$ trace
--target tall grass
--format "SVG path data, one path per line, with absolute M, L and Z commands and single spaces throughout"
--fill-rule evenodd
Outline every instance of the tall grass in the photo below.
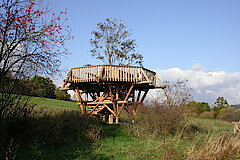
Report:
M 23 148 L 28 145 L 36 144 L 39 146 L 47 147 L 54 146 L 52 147 L 61 146 L 72 144 L 93 143 L 99 138 L 101 129 L 100 122 L 96 117 L 82 115 L 79 111 L 71 110 L 61 110 L 61 112 L 56 113 L 52 114 L 52 112 L 41 113 L 42 116 L 32 114 L 28 117 L 24 119 L 15 119 L 5 123 L 1 125 L 0 130 L 1 145 L 0 149 L 1 153 L 0 159 L 3 159 L 2 155 L 3 156 L 11 157 L 15 150 L 19 148 Z M 11 146 L 11 150 L 9 152 L 9 146 Z
M 194 144 L 194 146 L 192 146 L 189 153 L 188 154 L 188 159 L 191 160 L 228 160 L 239 159 L 240 157 L 240 135 L 217 133 L 219 134 L 215 134 L 207 136 L 203 141 L 201 140 Z
M 136 119 L 136 123 L 132 124 L 127 123 L 129 124 L 125 125 L 125 127 L 127 130 L 138 138 L 147 138 L 145 137 L 151 138 L 164 137 L 169 136 L 173 136 L 179 134 L 184 130 L 186 123 L 185 119 L 181 113 L 176 109 L 175 108 L 163 107 L 156 106 L 146 107 L 146 106 L 140 108 Z
M 240 140 L 239 135 L 235 135 L 229 134 L 232 130 L 231 124 L 219 120 L 198 118 L 187 118 L 175 107 L 163 107 L 159 105 L 150 105 L 140 108 L 136 119 L 136 123 L 132 124 L 130 118 L 125 120 L 121 125 L 109 125 L 103 124 L 96 116 L 86 116 L 81 114 L 81 112 L 74 108 L 74 104 L 70 102 L 62 103 L 58 100 L 44 99 L 44 102 L 39 104 L 27 118 L 16 119 L 10 123 L 6 123 L 0 126 L 0 138 L 9 137 L 5 144 L 0 146 L 0 159 L 7 157 L 10 159 L 80 159 L 167 159 L 175 159 L 179 160 L 184 159 L 235 159 L 239 158 Z

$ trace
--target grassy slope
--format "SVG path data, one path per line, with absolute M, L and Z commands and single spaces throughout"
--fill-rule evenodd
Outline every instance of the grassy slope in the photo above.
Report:
M 76 102 L 66 101 L 53 99 L 43 98 L 37 97 L 33 97 L 31 100 L 32 103 L 37 105 L 37 107 L 46 107 L 52 109 L 57 109 L 61 108 L 66 109 L 72 108 L 73 109 L 77 109 L 78 107 L 77 103 Z
M 61 146 L 49 147 L 41 147 L 35 144 L 19 149 L 19 154 L 16 156 L 20 159 L 87 159 L 104 159 L 108 160 L 113 159 L 179 159 L 184 158 L 180 155 L 182 155 L 187 152 L 187 149 L 191 146 L 195 139 L 191 139 L 183 140 L 176 137 L 169 137 L 165 139 L 161 139 L 153 140 L 149 139 L 139 140 L 126 133 L 120 126 L 116 125 L 103 125 L 101 137 L 97 142 L 92 144 L 88 143 L 84 143 L 76 145 Z M 210 132 L 232 132 L 232 124 L 216 120 L 197 118 L 189 118 L 189 123 L 200 127 Z M 50 110 L 58 110 L 59 108 L 66 109 L 79 109 L 75 102 L 70 102 L 51 99 L 39 98 L 33 98 L 32 101 L 39 105 L 36 107 L 40 108 L 44 107 Z M 201 133 L 201 137 L 205 135 Z M 179 155 L 182 157 L 178 157 Z
M 150 139 L 146 139 L 138 140 L 134 138 L 127 134 L 117 126 L 107 126 L 103 129 L 107 134 L 94 145 L 94 149 L 92 153 L 96 155 L 103 155 L 110 159 L 117 159 L 121 160 L 128 159 L 184 159 L 184 155 L 188 152 L 189 147 L 193 146 L 193 142 L 205 137 L 209 133 L 214 134 L 220 132 L 227 132 L 232 133 L 232 125 L 229 123 L 217 120 L 210 119 L 196 118 L 190 118 L 189 123 L 200 127 L 208 132 L 208 133 L 195 133 L 199 135 L 193 138 L 183 140 L 176 136 L 174 137 L 169 137 L 157 139 L 156 140 Z M 102 157 L 98 157 L 101 159 Z
M 209 131 L 216 132 L 231 132 L 233 131 L 233 127 L 230 123 L 223 121 L 213 119 L 197 118 L 191 118 L 189 121 L 190 123 L 205 129 Z

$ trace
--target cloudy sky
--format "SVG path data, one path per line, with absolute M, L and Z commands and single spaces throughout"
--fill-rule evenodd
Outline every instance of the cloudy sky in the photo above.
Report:
M 96 24 L 110 17 L 121 19 L 124 24 L 132 31 L 132 38 L 135 39 L 138 45 L 138 52 L 144 56 L 144 67 L 148 68 L 157 72 L 161 80 L 175 81 L 178 79 L 188 79 L 190 87 L 192 87 L 194 99 L 198 101 L 205 101 L 212 104 L 218 96 L 223 96 L 232 104 L 240 104 L 240 65 L 239 61 L 240 57 L 240 23 L 239 19 L 240 11 L 239 7 L 240 5 L 240 0 L 180 0 L 123 0 L 119 1 L 115 0 L 48 0 L 49 7 L 57 12 L 67 9 L 68 24 L 71 26 L 73 35 L 75 36 L 74 40 L 68 42 L 67 46 L 72 54 L 67 57 L 62 59 L 62 68 L 68 70 L 73 67 L 83 66 L 85 64 L 101 64 L 101 62 L 91 58 L 89 51 L 91 48 L 89 41 L 92 37 L 91 32 L 96 28 Z M 63 79 L 56 78 L 58 83 Z M 64 78 L 67 73 L 63 73 Z
M 185 70 L 178 68 L 172 68 L 164 70 L 160 69 L 156 71 L 159 77 L 163 80 L 175 81 L 178 79 L 182 80 L 187 79 L 188 81 L 188 86 L 193 89 L 192 90 L 193 99 L 197 101 L 202 101 L 207 102 L 211 104 L 213 104 L 218 96 L 221 96 L 226 98 L 230 104 L 239 104 L 240 102 L 240 72 L 230 73 L 223 71 L 207 71 L 202 67 L 198 64 L 194 64 L 190 70 Z

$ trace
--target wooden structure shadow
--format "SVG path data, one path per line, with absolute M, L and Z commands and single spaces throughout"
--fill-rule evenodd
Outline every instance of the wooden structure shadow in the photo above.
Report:
M 96 65 L 86 67 L 72 68 L 69 72 L 63 86 L 60 90 L 73 90 L 81 109 L 84 114 L 88 114 L 101 115 L 106 122 L 107 120 L 110 124 L 114 123 L 118 123 L 120 115 L 123 109 L 135 116 L 138 111 L 138 106 L 142 104 L 149 90 L 149 89 L 160 88 L 165 88 L 157 76 L 155 72 L 142 67 L 123 66 L 107 65 Z M 129 105 L 135 106 L 130 109 Z

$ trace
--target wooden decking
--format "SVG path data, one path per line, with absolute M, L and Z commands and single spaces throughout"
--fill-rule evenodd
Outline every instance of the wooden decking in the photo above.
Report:
M 105 82 L 127 82 L 137 84 L 147 84 L 145 83 L 152 85 L 157 88 L 158 87 L 163 87 L 163 85 L 157 76 L 155 72 L 149 70 L 142 67 L 121 66 L 105 65 L 98 65 L 94 66 L 82 67 L 76 68 L 72 68 L 69 73 L 66 79 L 66 83 L 85 83 L 92 82 L 90 83 L 96 82 L 94 83 Z
M 138 106 L 142 104 L 149 90 L 149 89 L 160 88 L 165 88 L 157 76 L 155 72 L 149 70 L 142 67 L 123 66 L 105 65 L 95 65 L 86 67 L 72 68 L 69 72 L 63 86 L 60 90 L 73 90 L 81 109 L 84 114 L 94 114 L 101 115 L 103 119 L 108 120 L 111 124 L 115 118 L 115 123 L 118 123 L 118 118 L 123 110 L 135 116 L 138 111 Z

